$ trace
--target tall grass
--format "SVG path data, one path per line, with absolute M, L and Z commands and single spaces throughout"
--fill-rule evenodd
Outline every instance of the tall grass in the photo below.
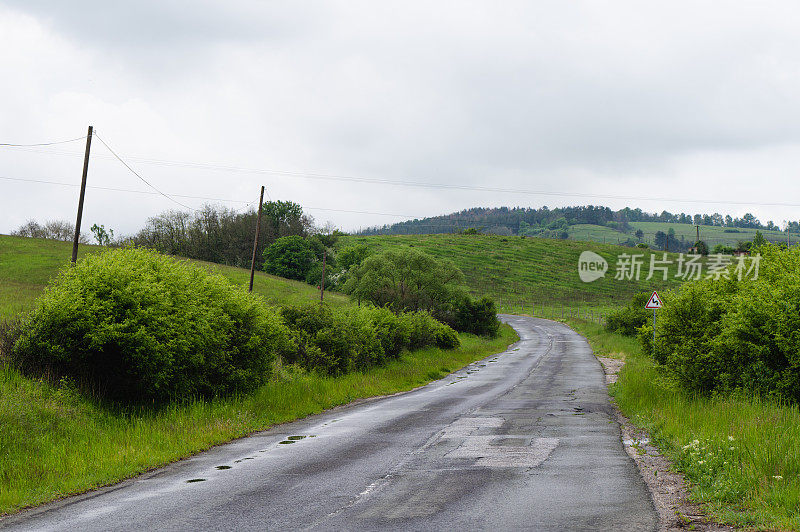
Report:
M 6 513 L 112 483 L 193 454 L 217 444 L 361 398 L 408 390 L 440 377 L 471 362 L 502 351 L 518 337 L 508 325 L 502 327 L 500 337 L 494 340 L 461 334 L 462 347 L 452 350 L 428 348 L 404 354 L 401 358 L 365 372 L 350 373 L 336 378 L 277 367 L 275 378 L 251 395 L 171 406 L 161 410 L 121 413 L 108 410 L 72 391 L 68 386 L 56 387 L 26 378 L 0 361 L 0 514 Z
M 800 410 L 796 407 L 747 396 L 700 398 L 683 393 L 652 360 L 643 356 L 639 346 L 634 340 L 604 330 L 598 325 L 571 319 L 570 324 L 588 338 L 596 354 L 603 356 L 615 353 L 624 353 L 626 362 L 615 385 L 611 385 L 611 392 L 622 412 L 637 425 L 649 431 L 653 440 L 690 482 L 692 498 L 707 505 L 715 519 L 732 525 L 768 529 L 800 530 Z

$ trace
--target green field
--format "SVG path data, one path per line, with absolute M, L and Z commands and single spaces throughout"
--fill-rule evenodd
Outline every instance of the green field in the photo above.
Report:
M 568 227 L 569 239 L 573 240 L 595 242 L 611 244 L 619 244 L 633 237 L 632 236 L 608 227 L 604 226 L 589 224 L 577 224 Z
M 63 267 L 69 264 L 72 251 L 72 243 L 65 242 L 0 235 L 0 318 L 8 318 L 32 309 L 35 300 L 44 289 L 50 279 Z M 254 283 L 254 292 L 260 295 L 270 304 L 299 304 L 319 299 L 319 291 L 307 284 L 271 276 L 257 271 Z M 220 273 L 236 285 L 249 286 L 249 271 L 215 264 L 193 261 Z M 324 299 L 333 306 L 349 305 L 349 299 L 341 294 L 327 292 Z M 79 249 L 79 257 L 103 249 L 96 246 L 81 245 Z
M 376 250 L 402 246 L 410 246 L 440 258 L 451 260 L 463 271 L 468 288 L 476 296 L 489 295 L 505 308 L 529 304 L 557 306 L 563 305 L 580 306 L 588 305 L 601 307 L 626 303 L 633 293 L 678 286 L 681 281 L 674 278 L 677 266 L 673 264 L 670 268 L 667 281 L 661 280 L 662 273 L 650 281 L 646 280 L 652 251 L 598 243 L 487 235 L 442 235 L 360 236 L 342 237 L 338 246 L 365 244 Z M 590 283 L 583 283 L 578 276 L 578 262 L 580 254 L 586 250 L 593 251 L 608 260 L 609 269 L 605 277 Z M 621 254 L 642 253 L 644 263 L 640 280 L 615 280 L 617 257 Z M 656 259 L 663 257 L 661 253 L 656 253 Z M 675 255 L 667 255 L 674 260 Z
M 569 240 L 615 244 L 619 244 L 630 239 L 637 240 L 635 236 L 636 230 L 640 230 L 644 233 L 643 242 L 653 246 L 655 238 L 655 233 L 659 231 L 666 233 L 671 229 L 675 231 L 676 238 L 681 241 L 694 244 L 696 237 L 696 229 L 694 225 L 690 224 L 659 222 L 630 222 L 629 225 L 633 228 L 628 234 L 605 226 L 589 224 L 577 224 L 568 227 Z M 741 241 L 752 241 L 757 230 L 742 228 L 728 228 L 716 226 L 708 226 L 700 225 L 700 238 L 712 248 L 718 244 L 734 247 Z M 768 241 L 779 243 L 787 243 L 787 236 L 786 232 L 762 230 L 760 231 Z M 789 235 L 790 244 L 800 244 L 800 235 Z
M 735 247 L 739 241 L 752 241 L 757 230 L 741 228 L 728 228 L 716 226 L 706 226 L 700 225 L 700 238 L 712 248 L 718 244 Z M 655 232 L 660 231 L 667 232 L 673 228 L 677 239 L 693 243 L 696 238 L 696 227 L 691 224 L 684 224 L 657 222 L 631 222 L 630 225 L 635 229 L 641 229 L 645 234 L 644 242 L 653 243 Z M 768 241 L 787 243 L 787 236 L 786 232 L 761 230 L 761 232 Z M 798 244 L 798 235 L 790 235 L 791 243 Z M 734 230 L 739 232 L 725 232 Z

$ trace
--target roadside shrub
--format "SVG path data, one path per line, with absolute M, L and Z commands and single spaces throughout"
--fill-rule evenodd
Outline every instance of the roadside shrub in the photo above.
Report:
M 633 296 L 631 300 L 627 306 L 609 314 L 606 319 L 605 328 L 609 331 L 618 333 L 627 336 L 636 336 L 637 329 L 648 324 L 652 319 L 652 312 L 644 308 L 651 294 L 647 292 L 639 292 Z
M 13 360 L 23 371 L 69 377 L 105 399 L 121 403 L 162 402 L 200 396 L 207 397 L 251 390 L 267 380 L 273 357 L 293 349 L 291 335 L 278 316 L 269 310 L 256 298 L 233 286 L 225 279 L 182 261 L 144 249 L 118 249 L 90 255 L 74 266 L 65 268 L 49 286 L 24 324 L 22 334 L 13 347 Z
M 458 304 L 455 310 L 455 322 L 452 327 L 459 331 L 495 338 L 499 335 L 500 322 L 497 318 L 497 310 L 493 301 L 488 298 L 484 298 L 477 300 L 470 297 L 465 297 Z
M 454 330 L 450 327 L 435 320 L 427 312 L 421 311 L 405 313 L 404 317 L 408 320 L 411 327 L 411 331 L 409 345 L 409 349 L 417 349 L 431 345 L 434 345 L 440 348 L 447 349 L 458 347 L 460 341 Z
M 702 394 L 728 394 L 740 391 L 757 394 L 795 403 L 800 402 L 800 249 L 781 250 L 778 246 L 768 244 L 758 248 L 762 255 L 758 279 L 745 275 L 740 281 L 731 266 L 729 279 L 695 281 L 683 285 L 676 293 L 663 296 L 664 308 L 659 312 L 655 343 L 646 339 L 645 327 L 641 335 L 645 349 L 655 360 L 664 365 L 685 389 Z
M 296 363 L 305 368 L 333 375 L 383 364 L 387 358 L 397 358 L 405 349 L 415 349 L 432 345 L 448 349 L 460 346 L 458 335 L 451 328 L 435 320 L 426 312 L 416 312 L 395 314 L 386 308 L 364 307 L 349 309 L 335 309 L 323 304 L 313 304 L 300 307 L 283 307 L 280 313 L 295 336 L 296 349 L 283 358 L 288 362 Z
M 363 369 L 382 363 L 385 357 L 384 351 L 375 328 L 367 317 L 356 311 L 336 310 L 324 304 L 312 304 L 301 307 L 284 307 L 280 312 L 288 325 L 295 333 L 299 351 L 303 354 L 295 358 L 297 363 L 309 369 L 318 369 L 329 374 L 339 374 L 354 370 Z
M 386 308 L 370 307 L 365 307 L 358 312 L 367 317 L 376 331 L 386 356 L 390 358 L 397 358 L 403 350 L 409 348 L 412 331 L 412 327 L 408 319 L 403 314 L 398 315 Z
M 369 302 L 379 307 L 387 307 L 396 312 L 427 311 L 437 319 L 458 331 L 493 337 L 499 334 L 499 322 L 496 317 L 496 309 L 493 302 L 485 298 L 475 302 L 461 285 L 464 273 L 449 261 L 436 258 L 426 253 L 409 247 L 366 256 L 361 263 L 351 267 L 341 287 L 355 300 Z

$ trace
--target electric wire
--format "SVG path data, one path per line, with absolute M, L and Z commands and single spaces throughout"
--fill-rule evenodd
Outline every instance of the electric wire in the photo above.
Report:
M 2 180 L 26 182 L 64 186 L 79 188 L 79 184 L 54 181 L 37 179 L 17 178 L 5 176 L 0 176 Z M 128 189 L 93 185 L 87 185 L 87 188 L 101 190 L 117 192 L 132 193 L 150 195 L 164 195 L 159 192 Z M 241 200 L 230 199 L 178 194 L 171 194 L 169 196 L 190 199 L 195 199 L 213 201 L 243 203 L 248 203 L 248 202 Z M 252 200 L 250 203 L 254 203 Z
M 148 186 L 161 195 L 173 202 L 183 207 L 193 211 L 198 210 L 180 202 L 158 189 L 145 179 L 117 154 L 95 131 L 93 134 L 114 156 L 122 164 L 138 178 Z
M 49 142 L 39 143 L 26 144 L 8 143 L 0 143 L 0 146 L 9 147 L 18 147 L 22 148 L 29 147 L 35 147 L 48 146 L 68 143 L 83 140 L 87 137 L 79 137 L 77 138 L 65 140 Z
M 285 176 L 305 179 L 338 181 L 382 185 L 437 189 L 443 189 L 539 196 L 621 200 L 628 201 L 647 201 L 651 202 L 725 205 L 799 208 L 800 203 L 776 202 L 741 201 L 697 198 L 682 198 L 650 196 L 621 195 L 541 190 L 441 183 L 374 178 L 335 174 L 268 169 L 250 168 L 230 165 L 196 162 L 177 161 L 130 156 L 126 159 L 141 163 L 165 166 L 204 169 L 217 171 Z M 78 155 L 78 152 L 46 152 L 67 155 Z
M 174 197 L 212 201 L 242 203 L 246 205 L 235 210 L 239 211 L 243 211 L 254 204 L 258 199 L 251 201 L 212 197 L 177 194 L 170 194 L 166 197 Z M 375 215 L 408 218 L 414 218 L 410 215 L 391 213 L 386 213 L 337 209 L 318 207 L 303 207 L 307 210 L 329 211 L 356 214 L 371 214 Z M 40 179 L 18 178 L 6 176 L 0 176 L 0 180 L 15 181 L 31 183 L 44 184 L 72 187 L 78 188 L 79 184 Z M 160 195 L 164 196 L 166 194 L 159 191 L 147 191 L 92 185 L 87 185 L 87 189 L 92 189 L 116 192 L 131 193 L 150 195 Z M 270 202 L 272 200 L 267 193 Z

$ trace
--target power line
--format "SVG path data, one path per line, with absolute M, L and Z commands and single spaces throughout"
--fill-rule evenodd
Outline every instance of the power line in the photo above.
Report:
M 448 218 L 436 223 L 427 223 L 423 224 L 415 223 L 411 220 L 404 222 L 398 222 L 399 227 L 430 228 L 455 228 L 460 227 L 458 223 L 463 222 L 476 226 L 494 227 L 511 226 L 508 224 L 504 224 L 471 218 Z M 316 211 L 324 211 L 354 214 L 375 215 L 414 219 L 430 219 L 435 220 L 441 216 L 428 217 L 406 214 L 379 212 L 305 206 L 305 210 Z M 256 200 L 249 201 L 224 198 L 178 194 L 169 193 L 166 197 L 172 197 L 245 204 L 235 210 L 238 212 L 244 211 L 253 204 Z M 0 180 L 4 180 L 73 187 L 81 186 L 74 183 L 41 179 L 20 178 L 5 176 L 0 176 Z M 152 195 L 166 195 L 159 191 L 147 191 L 110 187 L 87 185 L 87 188 L 106 191 Z M 655 232 L 642 232 L 646 236 L 654 236 Z M 658 223 L 670 224 L 674 222 L 645 222 L 649 223 Z M 700 226 L 704 227 L 726 227 L 724 226 Z M 272 200 L 267 192 L 268 200 Z M 772 231 L 780 231 L 778 228 Z
M 286 176 L 305 179 L 341 181 L 358 183 L 423 188 L 505 193 L 541 196 L 624 200 L 629 201 L 647 201 L 673 203 L 707 204 L 774 207 L 800 207 L 800 203 L 774 202 L 733 201 L 714 199 L 703 199 L 635 196 L 555 191 L 454 184 L 361 177 L 349 175 L 287 170 L 240 167 L 241 166 L 196 162 L 178 161 L 130 156 L 129 160 L 147 164 L 176 167 L 196 168 L 219 171 Z M 75 155 L 77 153 L 61 152 L 61 154 Z
M 187 209 L 195 211 L 197 210 L 176 200 L 172 197 L 166 194 L 154 186 L 145 179 L 126 162 L 95 132 L 94 135 L 114 156 L 117 160 L 123 164 L 127 169 L 148 186 L 161 195 L 173 202 Z
M 237 211 L 242 211 L 254 204 L 257 200 L 248 201 L 223 198 L 177 194 L 169 194 L 168 196 L 181 198 L 205 200 L 209 201 L 232 202 L 245 204 L 244 206 L 237 209 Z M 327 211 L 358 214 L 371 214 L 376 215 L 408 218 L 413 216 L 393 213 L 385 213 L 365 211 L 358 211 L 339 209 L 316 207 L 303 207 L 307 210 Z M 0 180 L 14 181 L 32 183 L 74 187 L 79 187 L 79 184 L 40 179 L 18 178 L 6 176 L 0 176 Z M 160 195 L 164 196 L 166 194 L 159 191 L 145 191 L 129 189 L 110 187 L 87 185 L 87 188 L 106 191 L 152 195 Z
M 0 176 L 0 179 L 5 180 L 64 186 L 75 187 L 79 187 L 79 184 L 55 181 L 36 179 L 19 178 L 4 176 Z M 155 192 L 110 187 L 87 185 L 87 188 L 109 191 L 140 194 L 151 195 L 163 195 L 159 192 Z M 249 203 L 242 200 L 229 199 L 177 194 L 170 194 L 170 196 L 191 199 L 196 199 L 212 201 L 243 203 Z M 251 201 L 250 205 L 255 201 Z
M 73 142 L 83 140 L 85 140 L 85 137 L 80 137 L 66 140 L 49 142 L 39 143 L 26 144 L 4 143 L 0 143 L 0 146 L 11 147 L 33 147 L 48 146 Z

